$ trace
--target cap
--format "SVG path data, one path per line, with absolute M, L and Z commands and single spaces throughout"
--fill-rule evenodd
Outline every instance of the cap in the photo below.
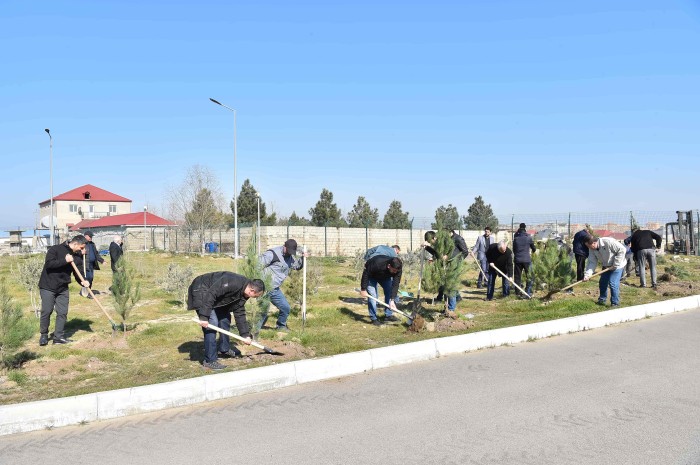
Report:
M 293 239 L 287 239 L 289 240 L 285 241 L 284 245 L 288 254 L 293 255 L 295 255 L 297 250 L 297 242 Z
M 524 223 L 520 223 L 519 228 L 522 229 L 526 229 L 526 224 Z

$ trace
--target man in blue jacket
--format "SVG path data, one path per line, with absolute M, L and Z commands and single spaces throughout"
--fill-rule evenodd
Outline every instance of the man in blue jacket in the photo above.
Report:
M 532 297 L 532 291 L 533 279 L 531 271 L 531 252 L 534 253 L 536 249 L 531 235 L 527 233 L 525 223 L 520 223 L 518 231 L 514 234 L 513 243 L 514 267 L 514 281 L 518 286 L 522 287 L 522 276 L 523 270 L 527 275 L 527 286 L 525 290 L 528 295 Z M 520 295 L 520 290 L 516 292 Z

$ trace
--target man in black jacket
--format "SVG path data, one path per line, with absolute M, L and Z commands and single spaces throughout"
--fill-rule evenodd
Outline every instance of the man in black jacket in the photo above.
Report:
M 122 243 L 122 237 L 119 235 L 115 235 L 112 242 L 110 243 L 109 250 L 111 264 L 111 268 L 113 273 L 117 271 L 116 265 L 118 260 L 120 259 L 123 254 Z
M 46 256 L 39 282 L 39 289 L 41 301 L 40 334 L 39 346 L 44 346 L 48 344 L 48 332 L 51 315 L 56 310 L 55 326 L 53 338 L 53 344 L 65 344 L 73 341 L 64 337 L 64 328 L 67 318 L 69 302 L 69 285 L 71 281 L 71 273 L 73 273 L 77 282 L 81 282 L 79 276 L 74 272 L 71 263 L 75 263 L 78 267 L 82 266 L 82 252 L 87 241 L 83 235 L 78 235 L 68 241 L 49 247 Z M 84 280 L 80 284 L 85 287 L 89 285 L 88 281 Z
M 656 249 L 661 249 L 662 240 L 661 236 L 652 231 L 637 229 L 632 234 L 630 243 L 632 251 L 638 263 L 640 280 L 640 287 L 646 287 L 646 279 L 645 272 L 646 264 L 648 261 L 650 270 L 652 288 L 656 290 L 657 284 L 656 259 Z
M 518 286 L 522 287 L 522 274 L 524 270 L 527 276 L 527 284 L 525 290 L 528 295 L 532 296 L 533 277 L 531 275 L 531 252 L 534 253 L 536 249 L 531 235 L 527 233 L 525 223 L 520 223 L 518 231 L 514 234 L 513 243 L 514 267 L 514 281 Z M 518 295 L 521 292 L 517 291 Z
M 203 367 L 215 370 L 220 370 L 227 367 L 218 362 L 217 350 L 216 331 L 208 328 L 209 323 L 225 330 L 230 330 L 231 316 L 232 311 L 240 335 L 250 344 L 250 328 L 246 319 L 245 304 L 248 299 L 260 297 L 265 292 L 265 286 L 262 280 L 258 279 L 251 280 L 241 275 L 230 272 L 213 272 L 196 277 L 188 288 L 188 309 L 196 309 L 204 335 L 205 359 L 203 363 Z M 220 333 L 218 344 L 218 353 L 223 356 L 230 357 L 240 356 L 240 352 L 231 347 L 229 337 Z
M 361 295 L 366 298 L 371 296 L 378 300 L 378 284 L 384 289 L 385 303 L 391 307 L 385 309 L 385 316 L 384 321 L 389 322 L 398 321 L 398 318 L 393 315 L 391 309 L 396 309 L 394 301 L 397 295 L 402 275 L 402 261 L 398 257 L 376 256 L 366 262 L 361 281 Z M 376 301 L 368 298 L 368 308 L 369 314 L 372 324 L 378 326 L 382 324 L 378 319 L 376 311 L 377 307 Z
M 92 288 L 94 277 L 94 271 L 100 269 L 99 264 L 104 262 L 104 259 L 100 256 L 96 246 L 92 240 L 94 234 L 90 231 L 87 231 L 83 234 L 87 241 L 85 246 L 84 259 L 86 260 L 85 265 L 86 265 L 85 280 L 89 282 L 89 287 Z M 87 297 L 92 298 L 88 292 Z
M 493 300 L 496 278 L 500 275 L 490 266 L 492 264 L 507 276 L 512 278 L 513 274 L 513 256 L 512 252 L 507 246 L 505 240 L 495 244 L 491 244 L 486 252 L 486 258 L 489 265 L 489 280 L 487 290 L 487 295 L 486 300 Z M 503 296 L 506 297 L 509 295 L 510 285 L 509 281 L 501 276 L 502 282 L 502 288 Z

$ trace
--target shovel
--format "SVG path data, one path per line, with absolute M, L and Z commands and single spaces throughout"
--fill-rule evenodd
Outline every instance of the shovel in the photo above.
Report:
M 492 263 L 490 263 L 490 266 L 496 271 L 505 279 L 506 279 L 511 283 L 519 290 L 529 299 L 533 298 L 519 286 L 510 278 L 500 270 Z
M 483 278 L 483 280 L 488 281 L 488 277 L 485 274 L 479 262 L 473 252 L 470 251 L 469 255 L 471 255 L 477 265 L 478 268 Z
M 302 251 L 304 259 L 303 274 L 303 280 L 302 303 L 302 332 L 305 328 L 306 316 L 306 298 L 307 278 L 307 274 L 306 270 L 307 270 L 308 261 L 306 255 L 306 248 L 303 244 Z
M 86 297 L 89 295 L 86 287 L 81 287 L 81 289 L 79 295 L 82 297 Z M 83 276 L 86 276 L 86 267 L 87 255 L 83 255 Z
M 103 312 L 110 322 L 113 330 L 115 331 L 119 329 L 115 322 L 111 319 L 109 315 L 105 309 L 93 293 L 91 289 L 88 286 L 86 289 Z M 82 282 L 84 279 L 74 262 L 70 262 L 75 272 Z
M 584 282 L 586 281 L 582 280 L 581 280 L 567 286 L 561 289 L 550 291 L 545 297 L 545 299 L 549 299 L 555 294 L 569 289 L 575 286 Z M 590 278 L 598 276 L 602 274 L 611 270 L 613 268 L 609 268 L 609 269 L 602 270 L 596 273 L 592 274 Z
M 405 313 L 397 309 L 392 308 L 391 306 L 380 300 L 368 294 L 368 298 L 380 304 L 394 312 L 404 317 L 410 321 L 408 322 L 413 321 L 411 317 Z M 355 291 L 357 292 L 361 292 L 361 290 L 356 288 Z
M 420 304 L 420 296 L 422 281 L 424 266 L 425 257 L 424 256 L 424 250 L 421 246 L 420 257 L 420 261 L 419 280 L 417 292 L 417 296 L 413 303 L 413 310 L 409 319 L 409 324 L 413 322 L 416 317 Z
M 206 329 L 210 329 L 238 340 L 247 344 L 249 344 L 262 350 L 268 354 L 280 356 L 284 354 L 267 347 L 254 341 L 248 343 L 245 338 L 220 328 L 209 323 Z M 193 321 L 199 324 L 200 322 L 199 318 L 193 316 L 192 321 Z

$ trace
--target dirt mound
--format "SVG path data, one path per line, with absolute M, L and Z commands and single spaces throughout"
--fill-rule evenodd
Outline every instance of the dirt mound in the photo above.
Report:
M 243 354 L 244 358 L 232 360 L 239 361 L 243 363 L 249 363 L 253 358 L 257 361 L 268 360 L 277 362 L 309 358 L 313 358 L 315 355 L 314 351 L 305 347 L 296 341 L 284 341 L 266 340 L 260 342 L 267 347 L 275 351 L 282 353 L 284 355 L 271 355 L 255 347 L 242 344 L 236 345 Z
M 692 283 L 684 281 L 673 281 L 671 282 L 659 282 L 657 285 L 657 292 L 662 295 L 668 297 L 682 297 L 692 295 L 697 292 Z
M 412 332 L 417 332 L 415 333 L 422 331 L 425 327 L 425 320 L 422 316 L 418 315 L 416 315 L 416 316 L 411 324 L 407 329 L 407 331 Z
M 470 328 L 474 326 L 474 321 L 467 321 L 459 319 L 445 318 L 435 323 L 435 330 L 438 332 L 453 332 L 462 331 Z
M 93 349 L 124 349 L 128 348 L 128 343 L 122 332 L 115 332 L 112 336 L 104 334 L 103 335 L 95 334 L 83 339 L 76 340 L 73 345 L 77 348 L 86 349 L 86 348 Z

